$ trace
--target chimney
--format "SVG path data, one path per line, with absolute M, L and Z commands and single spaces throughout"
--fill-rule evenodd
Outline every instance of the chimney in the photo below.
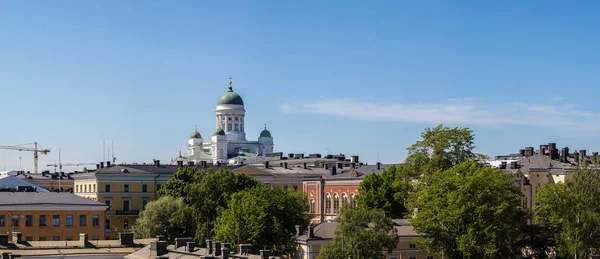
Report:
M 587 157 L 586 152 L 586 150 L 580 150 L 581 160 L 584 161 L 585 161 Z
M 104 162 L 100 162 L 100 168 L 104 168 Z
M 377 170 L 381 170 L 381 163 L 379 162 L 377 162 Z
M 179 160 L 178 159 L 177 164 L 179 168 L 183 167 L 183 161 Z
M 510 164 L 510 169 L 517 169 L 518 167 L 517 163 L 516 161 L 512 161 Z
M 130 246 L 134 245 L 134 233 L 128 232 L 130 233 L 119 233 L 119 242 L 121 246 Z
M 301 231 L 301 225 L 295 225 L 296 231 L 296 237 L 300 236 L 302 234 Z
M 352 162 L 351 164 L 351 168 L 355 169 L 356 167 L 356 162 Z
M 216 165 L 218 166 L 221 166 L 221 162 L 219 161 L 218 160 Z
M 206 168 L 207 168 L 207 161 L 202 161 L 203 167 Z
M 525 149 L 520 149 L 519 152 L 520 156 L 525 156 Z
M 196 243 L 194 242 L 187 242 L 186 245 L 186 251 L 189 252 L 194 252 L 195 250 Z
M 292 153 L 288 153 L 288 158 L 290 159 L 294 158 L 294 154 Z
M 154 160 L 154 163 L 155 167 L 160 167 L 160 160 Z
M 593 163 L 596 164 L 598 163 L 598 152 L 592 152 L 592 155 Z
M 288 167 L 288 165 L 286 161 L 284 164 L 283 162 L 283 166 L 286 170 Z
M 96 164 L 96 169 L 99 169 L 100 168 L 100 164 Z
M 227 248 L 231 250 L 231 246 L 230 243 L 222 243 L 222 245 L 221 243 L 222 247 Z
M 314 226 L 310 226 L 307 228 L 308 232 L 308 237 L 310 238 L 314 238 Z
M 540 145 L 540 151 L 539 151 L 541 155 L 545 155 L 546 153 L 546 145 Z
M 222 259 L 229 259 L 230 249 L 226 247 L 222 247 L 224 248 L 221 248 Z
M 359 156 L 353 155 L 355 156 L 351 156 L 350 158 L 350 162 L 353 163 L 359 163 Z
M 534 155 L 534 151 L 533 147 L 526 147 L 525 152 L 525 156 L 527 157 L 532 156 Z
M 549 143 L 548 146 L 548 150 L 554 150 L 558 149 L 556 147 L 556 143 Z
M 331 175 L 336 175 L 337 171 L 336 173 L 336 167 L 334 166 L 332 166 L 330 170 L 331 170 Z
M 329 164 L 328 163 L 324 163 L 324 167 L 327 171 L 329 168 Z
M 574 155 L 575 163 L 579 163 L 580 158 L 580 154 L 577 152 L 576 152 L 572 155 Z
M 0 246 L 5 246 L 9 244 L 8 239 L 9 235 L 7 234 L 0 234 Z
M 192 166 L 194 166 L 194 162 L 193 161 L 189 161 L 188 160 L 187 165 L 191 167 Z
M 168 253 L 166 241 L 152 241 L 151 244 L 150 249 L 150 253 L 151 257 L 154 257 L 161 256 Z
M 110 161 L 106 161 L 106 167 L 110 167 L 111 166 L 111 162 Z
M 343 163 L 339 162 L 337 164 L 337 168 L 342 169 L 343 169 Z
M 266 161 L 263 163 L 265 168 L 269 168 L 269 161 Z
M 270 250 L 260 250 L 260 258 L 263 259 L 269 259 L 271 252 L 270 254 Z
M 563 149 L 562 147 L 561 154 L 561 162 L 566 163 L 568 162 L 569 153 L 569 149 L 568 147 L 564 147 Z
M 506 169 L 507 167 L 507 161 L 502 161 L 500 165 L 500 169 Z
M 213 251 L 215 256 L 220 256 L 221 254 L 221 243 L 217 241 L 213 241 Z
M 22 241 L 22 233 L 20 232 L 12 232 L 12 239 L 13 243 L 21 243 Z
M 307 163 L 303 163 L 303 168 L 306 169 L 307 169 Z
M 212 254 L 213 252 L 212 240 L 208 239 L 204 242 L 206 242 L 206 246 L 208 251 L 208 254 Z

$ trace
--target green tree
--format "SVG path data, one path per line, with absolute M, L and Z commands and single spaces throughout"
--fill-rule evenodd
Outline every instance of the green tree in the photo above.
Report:
M 563 183 L 547 184 L 539 189 L 536 196 L 537 200 L 541 204 L 535 207 L 537 220 L 543 222 L 556 229 L 555 236 L 557 249 L 560 255 L 571 258 L 588 258 L 592 255 L 599 252 L 600 244 L 600 203 L 598 199 L 600 196 L 600 176 L 597 172 L 597 169 L 591 169 L 580 167 L 573 175 L 573 179 L 568 179 Z
M 422 139 L 417 142 L 407 149 L 408 155 L 405 161 L 405 166 L 409 168 L 414 177 L 418 177 L 422 174 L 427 173 L 432 173 L 439 170 L 447 170 L 460 163 L 467 161 L 475 160 L 486 157 L 473 152 L 474 147 L 474 135 L 472 130 L 468 128 L 461 128 L 457 127 L 453 128 L 446 127 L 441 124 L 433 128 L 427 128 L 421 135 Z
M 293 247 L 294 239 L 296 232 L 295 225 L 307 225 L 309 220 L 308 213 L 308 204 L 305 196 L 299 193 L 278 188 L 272 189 L 268 186 L 257 186 L 257 187 L 239 192 L 232 195 L 227 207 L 218 218 L 215 227 L 215 238 L 230 243 L 234 247 L 241 243 L 249 243 L 260 249 L 267 247 L 279 253 L 289 252 Z
M 355 258 L 384 258 L 383 250 L 392 249 L 397 245 L 397 231 L 393 226 L 393 222 L 385 216 L 382 210 L 370 209 L 352 208 L 348 206 L 343 206 L 341 210 L 340 214 L 336 220 L 337 225 L 334 237 L 333 242 L 325 245 L 321 247 L 319 258 L 326 259 L 331 259 L 348 258 L 351 254 Z
M 401 218 L 405 217 L 407 213 L 406 202 L 409 193 L 411 189 L 410 181 L 403 169 L 402 165 L 395 166 L 395 165 L 386 169 L 380 174 L 376 174 L 374 173 L 367 176 L 361 182 L 359 188 L 359 194 L 357 201 L 357 205 L 359 208 L 370 209 L 383 209 L 387 217 L 396 218 Z
M 136 238 L 149 238 L 154 237 L 157 235 L 166 235 L 167 238 L 172 239 L 176 237 L 189 235 L 189 231 L 194 228 L 193 223 L 188 220 L 192 217 L 192 212 L 191 208 L 185 205 L 182 198 L 174 198 L 170 196 L 164 196 L 147 204 L 146 208 L 142 211 L 132 228 Z
M 175 197 L 181 197 L 193 212 L 193 216 L 190 221 L 194 223 L 194 227 L 188 232 L 189 236 L 193 236 L 199 243 L 204 244 L 204 240 L 212 237 L 214 224 L 218 216 L 227 206 L 227 202 L 234 193 L 257 186 L 259 183 L 252 177 L 241 173 L 233 172 L 230 170 L 218 170 L 216 171 L 211 168 L 201 170 L 191 167 L 185 167 L 178 170 L 172 178 L 162 186 L 159 195 L 171 195 Z
M 427 239 L 420 242 L 428 251 L 444 255 L 448 258 L 511 258 L 520 255 L 517 242 L 521 234 L 520 229 L 525 224 L 526 216 L 525 211 L 520 207 L 521 201 L 521 193 L 519 189 L 513 186 L 513 179 L 510 173 L 473 162 L 464 162 L 449 170 L 439 171 L 427 176 L 422 190 L 417 193 L 414 200 L 416 207 L 420 209 L 416 216 L 411 220 L 411 224 L 418 233 L 422 233 Z

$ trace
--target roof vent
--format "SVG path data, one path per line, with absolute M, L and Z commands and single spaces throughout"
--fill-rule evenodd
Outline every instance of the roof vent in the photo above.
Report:
M 120 169 L 121 173 L 129 173 L 128 169 L 121 169 L 121 171 Z

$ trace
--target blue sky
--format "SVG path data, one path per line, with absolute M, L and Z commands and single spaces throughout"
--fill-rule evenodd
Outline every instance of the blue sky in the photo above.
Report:
M 234 88 L 245 100 L 247 112 L 246 130 L 248 139 L 256 139 L 266 122 L 274 137 L 277 151 L 289 152 L 357 154 L 363 162 L 376 162 L 378 152 L 381 162 L 400 162 L 406 157 L 406 148 L 416 141 L 423 129 L 442 123 L 452 126 L 470 127 L 475 131 L 477 151 L 493 156 L 516 151 L 524 146 L 552 142 L 575 149 L 599 150 L 600 111 L 598 107 L 600 72 L 599 1 L 558 2 L 538 1 L 427 1 L 174 1 L 0 1 L 0 95 L 2 102 L 0 136 L 0 145 L 15 145 L 36 141 L 53 152 L 40 158 L 41 164 L 54 163 L 61 147 L 64 163 L 96 162 L 102 160 L 102 139 L 115 140 L 117 162 L 149 162 L 153 159 L 167 160 L 186 148 L 187 140 L 196 123 L 203 137 L 208 138 L 214 130 L 214 111 L 217 99 L 227 88 L 227 77 L 234 76 Z M 32 169 L 32 153 L 1 150 L 0 165 L 6 161 L 7 169 L 18 169 L 21 156 L 24 170 Z

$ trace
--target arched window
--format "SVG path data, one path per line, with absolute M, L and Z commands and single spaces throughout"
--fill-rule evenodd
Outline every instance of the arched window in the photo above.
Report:
M 316 200 L 312 199 L 310 201 L 310 211 L 308 212 L 312 213 L 315 213 L 315 201 Z
M 124 228 L 127 229 L 129 225 L 129 223 L 128 219 L 124 219 Z
M 106 230 L 110 230 L 110 221 L 111 220 L 107 219 L 105 221 L 105 228 Z
M 356 197 L 354 193 L 351 193 L 350 198 L 350 206 L 353 208 L 357 207 L 356 206 Z
M 332 200 L 330 199 L 332 199 L 330 194 L 328 193 L 326 193 L 325 202 L 325 213 L 331 213 L 331 206 Z
M 342 206 L 347 205 L 348 201 L 348 198 L 345 192 L 344 194 L 343 192 L 342 197 Z
M 333 213 L 336 214 L 339 212 L 340 203 L 340 199 L 338 194 L 336 192 L 334 195 L 333 201 L 334 199 L 333 206 L 333 211 L 334 209 Z

